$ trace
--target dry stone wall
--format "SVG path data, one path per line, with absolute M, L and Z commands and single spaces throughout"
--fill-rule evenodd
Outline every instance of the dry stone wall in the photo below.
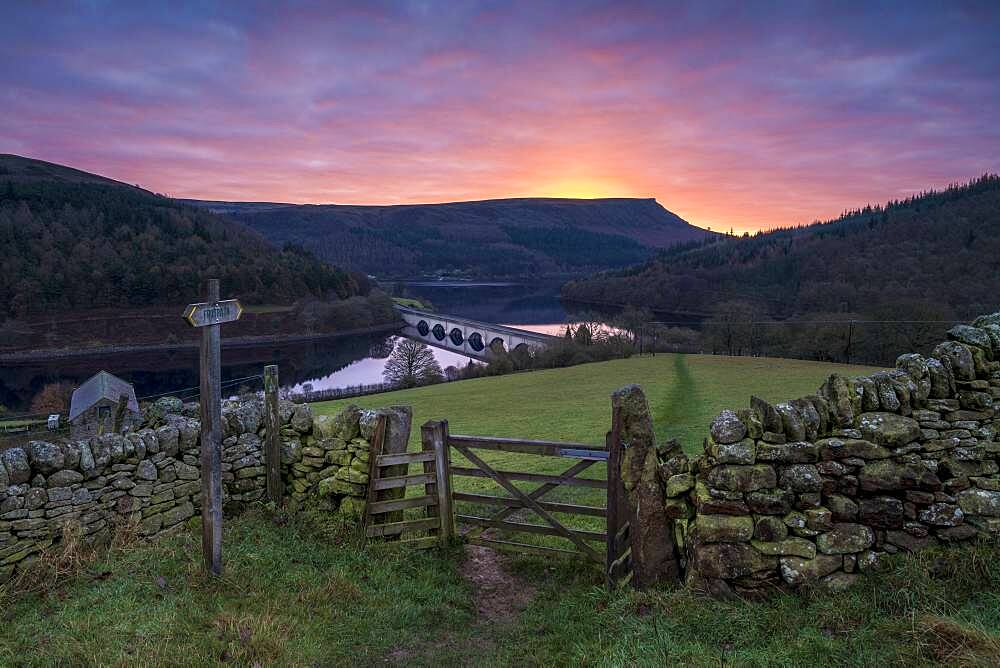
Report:
M 282 458 L 287 494 L 296 502 L 319 501 L 327 509 L 353 519 L 359 518 L 365 507 L 369 477 L 371 443 L 379 416 L 386 415 L 385 452 L 404 452 L 408 443 L 412 414 L 408 407 L 394 407 L 376 410 L 363 410 L 351 405 L 335 416 L 324 415 L 313 418 L 307 404 L 298 405 L 282 402 L 280 409 L 282 424 Z
M 703 454 L 694 459 L 678 458 L 671 448 L 661 449 L 660 474 L 666 497 L 666 513 L 686 562 L 687 584 L 724 596 L 820 583 L 834 588 L 851 584 L 859 572 L 876 565 L 883 555 L 1000 534 L 1000 312 L 954 328 L 929 357 L 909 353 L 898 358 L 895 369 L 856 379 L 832 375 L 815 395 L 773 405 L 753 396 L 747 409 L 725 411 L 713 420 Z
M 166 397 L 145 408 L 142 422 L 134 431 L 59 442 L 36 441 L 0 452 L 0 584 L 9 580 L 19 568 L 26 567 L 38 553 L 60 539 L 68 523 L 78 527 L 86 543 L 106 542 L 119 525 L 133 525 L 142 536 L 153 536 L 176 528 L 200 511 L 200 427 L 197 404 L 183 404 L 178 399 Z M 313 417 L 310 407 L 285 401 L 279 403 L 282 445 L 282 468 L 287 493 L 296 504 L 315 500 L 329 509 L 355 518 L 363 509 L 368 483 L 367 468 L 370 437 L 378 413 L 350 407 L 338 415 Z M 224 503 L 227 511 L 265 499 L 266 480 L 263 453 L 265 431 L 259 399 L 224 402 L 222 415 L 224 428 L 222 460 Z M 387 410 L 392 433 L 409 432 L 409 409 Z

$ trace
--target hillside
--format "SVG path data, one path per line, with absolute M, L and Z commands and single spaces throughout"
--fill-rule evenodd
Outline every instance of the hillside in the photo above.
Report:
M 934 319 L 963 318 L 997 310 L 1000 281 L 1000 176 L 988 175 L 964 185 L 850 212 L 834 221 L 734 238 L 729 237 L 668 249 L 652 261 L 629 269 L 569 283 L 562 290 L 563 297 L 580 302 L 641 305 L 666 312 L 687 314 L 697 317 L 718 317 L 724 309 L 758 317 L 782 318 L 822 314 L 842 314 L 846 318 L 901 319 Z
M 651 258 L 657 250 L 682 242 L 705 239 L 713 234 L 693 226 L 651 199 L 579 199 L 527 198 L 437 204 L 384 206 L 306 205 L 189 201 L 248 225 L 276 244 L 294 242 L 310 249 L 325 260 L 347 268 L 383 277 L 400 277 L 447 273 L 483 277 L 501 277 L 590 272 L 627 266 Z
M 206 210 L 186 205 L 132 186 L 62 166 L 12 155 L 0 155 L 0 244 L 5 250 L 0 269 L 0 317 L 24 317 L 60 311 L 115 307 L 139 307 L 186 304 L 199 295 L 204 277 L 220 277 L 226 295 L 238 296 L 248 303 L 289 303 L 306 297 L 347 298 L 365 291 L 365 282 L 319 260 L 308 252 L 291 245 L 276 249 L 259 235 Z

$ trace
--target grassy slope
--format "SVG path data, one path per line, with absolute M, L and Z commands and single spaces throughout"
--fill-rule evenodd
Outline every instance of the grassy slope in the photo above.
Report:
M 458 574 L 459 551 L 416 553 L 380 545 L 366 545 L 342 531 L 318 531 L 297 518 L 279 526 L 264 512 L 245 515 L 226 524 L 226 574 L 222 580 L 208 582 L 200 572 L 198 529 L 103 556 L 67 582 L 41 593 L 1 601 L 0 665 L 237 665 L 241 666 L 378 665 L 689 665 L 997 665 L 1000 653 L 1000 549 L 988 546 L 926 552 L 916 557 L 896 557 L 885 572 L 868 576 L 846 593 L 794 596 L 780 595 L 763 602 L 717 602 L 675 589 L 609 594 L 600 586 L 597 573 L 568 562 L 522 558 L 511 564 L 526 586 L 537 590 L 527 609 L 508 623 L 477 623 L 473 590 Z
M 870 367 L 838 365 L 796 360 L 673 354 L 663 354 L 528 373 L 477 379 L 312 405 L 318 414 L 334 413 L 351 403 L 367 408 L 401 404 L 413 406 L 414 418 L 411 445 L 419 443 L 419 425 L 430 419 L 448 419 L 451 432 L 458 433 L 570 441 L 603 445 L 610 423 L 610 393 L 632 382 L 644 387 L 659 437 L 678 437 L 689 452 L 698 452 L 710 421 L 721 409 L 747 406 L 751 393 L 775 402 L 813 393 L 831 373 L 862 375 L 875 370 Z
M 423 310 L 428 310 L 428 307 L 424 303 L 419 300 L 414 298 L 398 297 L 392 297 L 393 301 L 401 306 Z

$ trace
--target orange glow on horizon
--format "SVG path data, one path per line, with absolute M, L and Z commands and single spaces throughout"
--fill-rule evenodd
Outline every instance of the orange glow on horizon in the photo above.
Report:
M 0 29 L 0 51 L 13 66 L 0 71 L 1 151 L 60 163 L 180 198 L 325 204 L 393 205 L 523 197 L 650 198 L 695 226 L 738 234 L 833 219 L 844 211 L 1000 171 L 1000 146 L 992 111 L 1000 105 L 993 17 L 948 7 L 930 8 L 859 21 L 857 13 L 828 4 L 799 12 L 663 3 L 486 3 L 449 3 L 447 12 L 422 3 L 315 3 L 289 10 L 275 3 L 234 3 L 225 11 L 199 4 L 182 12 L 171 3 L 111 2 L 53 13 L 34 3 L 8 3 Z

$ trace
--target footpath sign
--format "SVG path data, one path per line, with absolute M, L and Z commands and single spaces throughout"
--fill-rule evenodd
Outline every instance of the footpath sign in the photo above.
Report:
M 225 300 L 216 302 L 190 304 L 185 311 L 183 316 L 191 326 L 202 327 L 221 324 L 238 320 L 243 310 L 238 300 Z
M 222 574 L 222 495 L 221 472 L 221 343 L 220 324 L 237 320 L 243 312 L 238 300 L 221 300 L 219 279 L 207 279 L 205 287 L 206 302 L 191 304 L 185 309 L 183 316 L 191 326 L 201 328 L 203 333 L 200 351 L 201 482 L 202 486 L 202 538 L 205 566 L 210 574 L 217 576 Z

